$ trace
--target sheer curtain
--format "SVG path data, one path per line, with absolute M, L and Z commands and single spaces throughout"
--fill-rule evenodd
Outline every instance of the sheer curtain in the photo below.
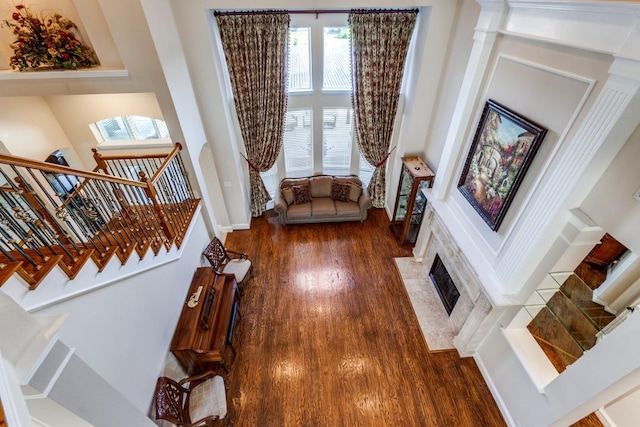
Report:
M 266 172 L 274 165 L 282 146 L 287 99 L 287 78 L 288 40 L 290 17 L 287 12 L 271 11 L 233 14 L 215 13 L 232 86 L 238 120 L 245 146 L 247 162 L 249 166 L 251 193 L 251 209 L 253 217 L 261 216 L 266 208 L 266 204 L 271 198 L 260 176 L 260 172 Z
M 374 207 L 383 208 L 385 200 L 386 160 L 391 140 L 408 46 L 416 21 L 418 10 L 383 11 L 352 10 L 349 16 L 352 55 L 354 124 L 357 143 L 365 159 L 375 168 L 368 188 Z

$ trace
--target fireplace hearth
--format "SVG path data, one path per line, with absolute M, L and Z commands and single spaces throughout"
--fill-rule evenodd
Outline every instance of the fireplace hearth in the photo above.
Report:
M 452 279 L 440 258 L 438 254 L 436 254 L 434 261 L 430 270 L 429 275 L 448 314 L 450 316 L 456 303 L 460 297 L 460 293 L 456 287 Z

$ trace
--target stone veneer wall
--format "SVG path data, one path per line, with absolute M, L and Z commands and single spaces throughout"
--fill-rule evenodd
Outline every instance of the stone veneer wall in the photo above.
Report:
M 492 324 L 492 318 L 497 314 L 495 309 L 482 290 L 482 286 L 475 272 L 430 203 L 427 204 L 423 225 L 423 231 L 428 231 L 426 248 L 422 258 L 422 262 L 427 278 L 437 253 L 460 293 L 460 296 L 449 318 L 450 324 L 455 333 L 454 344 L 461 356 L 472 356 Z M 435 286 L 430 281 L 427 286 Z

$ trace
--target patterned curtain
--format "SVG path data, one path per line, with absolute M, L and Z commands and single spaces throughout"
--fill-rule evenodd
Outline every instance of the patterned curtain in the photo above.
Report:
M 408 46 L 415 24 L 418 11 L 376 11 L 352 10 L 349 16 L 351 35 L 353 81 L 352 99 L 355 119 L 354 121 L 356 140 L 364 157 L 375 169 L 368 187 L 374 207 L 384 208 L 385 196 L 386 161 L 391 140 Z
M 264 185 L 259 173 L 268 171 L 275 163 L 282 146 L 287 99 L 287 78 L 288 40 L 290 17 L 287 12 L 257 12 L 245 14 L 227 14 L 217 13 L 216 18 L 228 68 L 240 127 L 245 146 L 250 175 L 251 197 L 251 209 L 253 217 L 261 216 L 266 208 L 266 204 L 271 198 Z

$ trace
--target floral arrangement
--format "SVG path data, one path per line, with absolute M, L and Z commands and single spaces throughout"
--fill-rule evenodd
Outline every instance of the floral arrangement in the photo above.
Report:
M 9 64 L 14 68 L 20 71 L 39 69 L 76 69 L 97 66 L 99 62 L 93 49 L 83 44 L 77 37 L 78 29 L 75 23 L 63 17 L 58 13 L 46 14 L 42 13 L 36 14 L 28 7 L 22 4 L 17 4 L 10 20 L 4 20 L 3 24 L 11 29 L 16 38 L 14 42 L 10 45 L 14 52 Z

